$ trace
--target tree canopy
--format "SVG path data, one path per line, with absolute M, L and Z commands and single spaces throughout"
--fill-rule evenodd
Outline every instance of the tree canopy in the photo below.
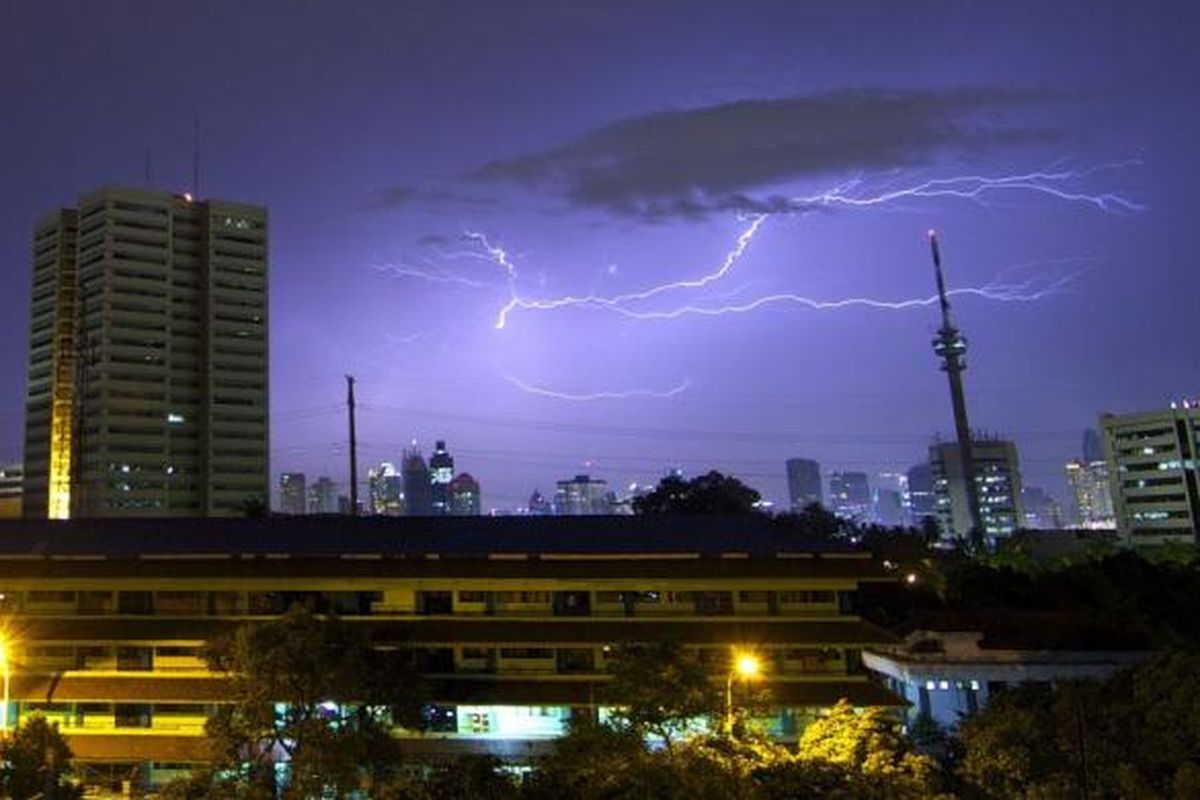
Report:
M 361 632 L 335 618 L 318 618 L 302 607 L 295 607 L 275 621 L 242 626 L 233 637 L 213 643 L 208 656 L 211 667 L 230 676 L 230 703 L 221 704 L 205 728 L 226 796 L 256 796 L 273 785 L 276 762 L 287 762 L 290 776 L 284 797 L 345 797 L 357 790 L 365 782 L 374 782 L 400 763 L 397 746 L 390 733 L 392 725 L 420 726 L 422 700 L 414 671 L 397 651 L 376 649 Z
M 654 491 L 635 499 L 633 503 L 634 511 L 639 514 L 714 515 L 749 515 L 759 513 L 755 506 L 761 498 L 760 494 L 734 477 L 711 471 L 688 481 L 674 474 L 662 479 Z
M 65 782 L 64 777 L 68 769 L 72 753 L 56 723 L 50 722 L 39 714 L 25 720 L 12 734 L 0 744 L 0 757 L 3 763 L 2 771 L 3 796 L 15 800 L 52 797 L 56 800 L 73 800 L 82 796 L 81 789 Z

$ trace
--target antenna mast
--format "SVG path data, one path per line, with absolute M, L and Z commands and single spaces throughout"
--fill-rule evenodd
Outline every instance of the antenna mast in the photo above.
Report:
M 940 250 L 936 232 L 930 229 L 929 237 L 936 278 L 942 323 L 933 342 L 934 351 L 942 359 L 942 368 L 948 375 L 957 439 L 969 514 L 972 527 L 970 535 L 973 542 L 981 545 L 984 532 L 974 466 L 971 430 L 968 419 L 962 373 L 966 368 L 965 356 L 967 349 L 966 338 L 953 326 L 942 268 Z

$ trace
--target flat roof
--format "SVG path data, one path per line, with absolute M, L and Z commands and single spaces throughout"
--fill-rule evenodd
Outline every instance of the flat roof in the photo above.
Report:
M 292 557 L 401 557 L 502 558 L 570 556 L 726 557 L 731 558 L 821 554 L 832 557 L 870 559 L 867 553 L 807 535 L 765 517 L 679 516 L 363 517 L 331 515 L 296 516 L 274 515 L 260 518 L 155 518 L 52 520 L 0 520 L 0 560 L 31 558 L 123 558 L 162 559 L 240 555 Z

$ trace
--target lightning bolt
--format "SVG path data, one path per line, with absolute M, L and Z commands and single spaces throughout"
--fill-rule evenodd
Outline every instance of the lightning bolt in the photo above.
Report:
M 664 309 L 646 309 L 640 304 L 667 293 L 700 290 L 730 275 L 771 216 L 802 214 L 824 209 L 862 209 L 892 206 L 908 199 L 950 198 L 987 204 L 990 197 L 1005 194 L 1041 195 L 1063 202 L 1088 205 L 1105 213 L 1133 213 L 1145 210 L 1146 206 L 1114 193 L 1091 194 L 1072 187 L 1099 171 L 1119 169 L 1139 164 L 1138 159 L 1098 165 L 1084 169 L 1047 169 L 1012 175 L 991 176 L 972 174 L 926 180 L 898 188 L 868 191 L 859 177 L 814 194 L 793 197 L 784 201 L 779 209 L 747 216 L 734 244 L 715 268 L 699 277 L 660 284 L 640 291 L 610 295 L 590 294 L 542 298 L 526 297 L 519 292 L 519 269 L 509 252 L 478 231 L 466 231 L 461 238 L 480 249 L 455 255 L 486 259 L 502 269 L 508 298 L 496 315 L 495 329 L 505 329 L 514 310 L 546 311 L 572 307 L 592 307 L 635 320 L 673 319 L 688 315 L 713 316 L 730 313 L 743 313 L 774 304 L 793 304 L 820 311 L 860 307 L 894 310 L 928 306 L 936 302 L 936 296 L 895 300 L 861 297 L 826 300 L 788 293 L 768 295 L 741 303 L 719 306 L 691 303 Z M 1060 291 L 1078 275 L 1072 274 L 1041 285 L 1029 281 L 1015 284 L 990 283 L 984 286 L 953 289 L 948 294 L 972 296 L 999 302 L 1033 302 Z
M 605 391 L 581 394 L 560 392 L 532 385 L 510 375 L 505 375 L 506 380 L 521 390 L 527 393 L 568 401 L 578 402 L 625 399 L 641 397 L 648 398 L 664 399 L 673 397 L 685 391 L 690 387 L 691 381 L 686 380 L 668 390 L 662 391 L 646 389 L 634 389 L 622 391 Z
M 1089 204 L 1104 212 L 1137 212 L 1145 210 L 1146 206 L 1113 193 L 1093 194 L 1068 189 L 1065 185 L 1089 176 L 1097 171 L 1135 165 L 1141 163 L 1134 160 L 1098 166 L 1083 170 L 1063 170 L 1055 172 L 1032 172 L 1019 175 L 995 177 L 971 175 L 929 180 L 912 186 L 871 195 L 856 195 L 852 193 L 861 183 L 861 179 L 855 179 L 814 195 L 794 197 L 790 201 L 794 210 L 799 211 L 835 206 L 857 208 L 882 205 L 909 198 L 929 198 L 948 197 L 980 201 L 985 195 L 1003 192 L 1029 192 L 1041 194 L 1069 202 Z

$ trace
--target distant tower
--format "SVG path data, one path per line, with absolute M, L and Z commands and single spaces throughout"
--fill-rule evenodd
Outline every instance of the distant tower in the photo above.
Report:
M 403 455 L 402 472 L 405 500 L 406 516 L 429 516 L 432 512 L 430 473 L 425 461 L 415 442 L 410 448 L 406 448 Z
M 454 460 L 447 450 L 444 440 L 436 440 L 435 449 L 429 461 L 432 513 L 436 515 L 446 515 L 451 513 L 451 489 L 450 485 L 454 476 Z
M 940 249 L 935 231 L 931 230 L 929 234 L 942 319 L 942 326 L 933 342 L 934 351 L 942 360 L 942 368 L 948 376 L 955 423 L 956 435 L 973 537 L 981 537 L 984 531 L 974 471 L 971 436 L 961 372 L 966 368 L 965 356 L 967 348 L 967 341 L 953 325 L 941 265 Z

